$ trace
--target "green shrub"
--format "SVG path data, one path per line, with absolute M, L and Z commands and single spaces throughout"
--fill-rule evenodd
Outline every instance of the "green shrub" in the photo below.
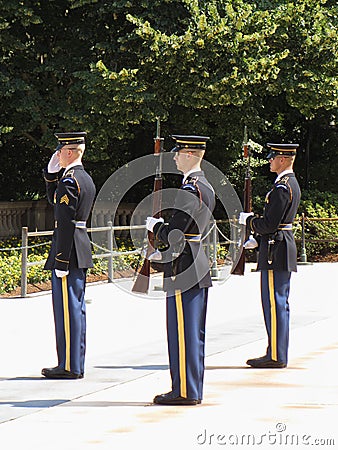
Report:
M 20 285 L 21 271 L 21 259 L 20 255 L 14 255 L 2 257 L 0 254 L 0 294 L 6 293 L 11 291 Z
M 0 241 L 0 294 L 2 294 L 10 292 L 21 285 L 21 240 L 18 238 L 5 239 L 7 240 Z M 50 245 L 49 241 L 39 239 L 29 241 L 28 258 L 28 262 L 42 261 L 47 258 Z M 50 280 L 50 271 L 43 270 L 43 263 L 39 265 L 29 266 L 27 269 L 27 282 L 28 284 L 44 282 Z
M 21 286 L 21 239 L 17 238 L 6 239 L 0 242 L 0 294 L 8 293 L 16 288 Z M 28 262 L 44 261 L 47 258 L 50 247 L 50 241 L 42 237 L 37 239 L 30 239 L 28 245 Z M 43 269 L 44 263 L 27 267 L 27 284 L 36 284 L 50 280 L 51 276 L 51 272 Z M 115 256 L 113 262 L 113 270 L 117 270 L 136 269 L 139 258 L 138 254 Z M 87 272 L 96 275 L 106 274 L 108 270 L 108 261 L 106 258 L 102 259 L 95 258 L 94 254 L 94 267 Z M 118 251 L 126 251 L 130 250 L 130 242 L 124 243 L 121 240 L 118 244 Z
M 317 221 L 305 220 L 305 246 L 308 259 L 312 259 L 318 255 L 325 256 L 329 254 L 338 252 L 338 242 L 334 242 L 333 239 L 338 239 L 338 220 L 332 221 Z M 298 213 L 298 225 L 295 230 L 295 239 L 301 240 L 301 222 L 302 214 L 307 218 L 338 218 L 338 195 L 336 194 L 317 191 L 311 191 L 309 192 L 303 192 L 301 202 Z M 325 240 L 328 242 L 309 242 L 313 239 Z M 301 243 L 298 241 L 299 254 L 300 252 Z
M 299 254 L 301 250 L 301 221 L 302 213 L 308 218 L 336 218 L 338 214 L 338 194 L 315 191 L 303 192 L 295 228 L 295 233 Z M 338 253 L 338 242 L 333 242 L 332 239 L 338 239 L 338 221 L 305 221 L 306 252 L 309 261 L 319 255 L 324 256 L 330 253 Z M 0 294 L 10 292 L 21 285 L 21 238 L 10 238 L 0 242 Z M 29 239 L 28 262 L 41 261 L 47 258 L 50 247 L 50 238 Z M 114 256 L 113 263 L 113 270 L 120 270 L 135 269 L 140 261 L 138 254 Z M 49 281 L 52 272 L 43 270 L 43 264 L 27 267 L 27 284 Z M 94 254 L 94 266 L 88 272 L 97 275 L 106 274 L 108 270 L 108 260 L 95 258 Z M 133 248 L 132 243 L 128 240 L 119 239 L 117 243 L 119 252 L 127 251 Z M 228 255 L 228 246 L 218 246 L 218 259 L 226 259 Z M 229 234 L 226 223 L 219 225 L 225 235 Z M 322 239 L 328 241 L 320 243 L 311 243 L 310 239 Z

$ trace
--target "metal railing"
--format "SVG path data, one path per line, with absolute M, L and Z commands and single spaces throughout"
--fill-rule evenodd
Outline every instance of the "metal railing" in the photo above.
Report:
M 306 243 L 319 243 L 338 242 L 338 238 L 322 239 L 306 239 L 305 236 L 306 232 L 305 227 L 305 222 L 331 222 L 338 221 L 338 217 L 328 218 L 314 218 L 306 217 L 303 212 L 298 221 L 298 225 L 300 222 L 301 228 L 301 238 L 296 240 L 297 242 L 301 242 L 301 248 L 300 259 L 301 263 L 307 263 Z
M 108 281 L 109 283 L 113 282 L 114 275 L 113 262 L 114 257 L 124 255 L 141 253 L 141 249 L 137 249 L 133 251 L 127 251 L 123 252 L 114 250 L 114 233 L 117 231 L 127 231 L 139 229 L 145 229 L 145 225 L 125 226 L 113 226 L 112 222 L 108 221 L 107 226 L 102 227 L 88 228 L 88 233 L 107 232 L 107 248 L 100 247 L 93 242 L 91 242 L 93 246 L 98 248 L 104 253 L 94 254 L 93 257 L 99 259 L 104 258 L 108 258 Z M 21 297 L 27 297 L 27 271 L 28 267 L 38 265 L 45 265 L 46 260 L 35 261 L 31 262 L 28 261 L 28 250 L 29 248 L 28 241 L 30 237 L 52 236 L 54 231 L 45 231 L 29 232 L 27 227 L 22 227 L 21 267 Z
M 91 228 L 87 230 L 90 233 L 103 232 L 107 232 L 107 248 L 100 246 L 94 242 L 91 241 L 92 245 L 104 253 L 94 253 L 92 257 L 97 259 L 108 258 L 108 266 L 107 270 L 108 278 L 108 283 L 112 283 L 114 280 L 114 272 L 113 263 L 114 257 L 133 254 L 141 254 L 142 248 L 137 249 L 130 251 L 114 251 L 114 235 L 116 231 L 126 231 L 146 229 L 145 225 L 123 226 L 116 226 L 110 221 L 108 221 L 107 226 Z M 28 243 L 30 237 L 34 237 L 51 236 L 54 231 L 45 231 L 29 232 L 27 227 L 22 227 L 21 267 L 21 297 L 27 297 L 27 269 L 32 266 L 45 264 L 46 260 L 32 261 L 33 262 L 28 261 L 28 250 L 30 247 Z M 219 231 L 215 220 L 211 221 L 209 230 L 203 238 L 206 242 L 207 252 L 212 262 L 211 275 L 216 277 L 217 267 L 217 232 Z
M 99 246 L 92 242 L 93 246 L 98 248 L 103 253 L 94 253 L 93 257 L 99 259 L 104 258 L 108 258 L 107 276 L 108 274 L 108 282 L 112 283 L 114 279 L 114 267 L 113 262 L 115 257 L 123 255 L 134 254 L 140 254 L 142 250 L 141 248 L 130 251 L 114 251 L 114 233 L 129 232 L 136 229 L 145 230 L 145 225 L 114 225 L 110 220 L 106 226 L 101 227 L 89 228 L 88 232 L 92 233 L 101 232 L 106 232 L 107 248 Z M 27 275 L 28 267 L 32 266 L 45 264 L 46 260 L 34 261 L 28 261 L 28 249 L 37 246 L 46 245 L 46 243 L 29 246 L 28 242 L 31 237 L 51 236 L 54 231 L 38 231 L 32 232 L 28 231 L 28 227 L 22 227 L 22 246 L 11 249 L 0 249 L 1 250 L 16 250 L 21 251 L 21 297 L 27 297 Z M 217 277 L 217 258 L 218 248 L 223 245 L 229 245 L 231 242 L 222 232 L 218 226 L 222 223 L 228 223 L 228 220 L 213 220 L 210 224 L 210 228 L 204 237 L 206 252 L 211 262 L 211 276 Z M 306 239 L 306 222 L 314 221 L 315 222 L 329 222 L 338 221 L 338 217 L 330 218 L 309 218 L 302 214 L 294 224 L 301 228 L 301 238 L 295 241 L 301 242 L 300 263 L 307 263 L 306 243 L 315 243 L 338 242 L 338 238 L 331 237 L 328 239 L 318 239 L 312 238 Z M 218 235 L 225 240 L 218 239 Z

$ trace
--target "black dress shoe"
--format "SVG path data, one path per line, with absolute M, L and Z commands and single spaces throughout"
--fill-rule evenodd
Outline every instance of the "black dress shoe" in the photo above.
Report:
M 179 396 L 175 395 L 172 391 L 170 392 L 165 394 L 161 394 L 154 397 L 153 403 L 163 405 L 196 405 L 201 403 L 201 400 L 196 399 L 192 399 Z
M 247 364 L 254 368 L 284 368 L 288 365 L 287 364 L 280 361 L 276 361 L 271 359 L 268 355 L 264 355 L 264 356 L 257 358 L 247 360 Z
M 81 374 L 77 374 L 70 371 L 68 371 L 62 368 L 57 366 L 58 367 L 50 368 L 43 368 L 41 372 L 43 376 L 47 378 L 56 379 L 80 379 L 84 376 L 81 372 Z

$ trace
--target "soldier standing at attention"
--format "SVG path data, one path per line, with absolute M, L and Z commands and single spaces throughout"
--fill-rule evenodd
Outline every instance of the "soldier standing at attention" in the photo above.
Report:
M 211 285 L 209 262 L 204 252 L 202 244 L 202 236 L 209 224 L 215 204 L 215 192 L 207 180 L 200 166 L 205 150 L 208 137 L 194 136 L 183 136 L 173 135 L 176 145 L 172 150 L 177 168 L 184 175 L 182 183 L 177 192 L 172 216 L 168 224 L 164 224 L 163 220 L 148 216 L 146 224 L 148 230 L 154 232 L 155 239 L 167 245 L 167 250 L 162 251 L 164 279 L 164 289 L 166 293 L 167 317 L 167 334 L 170 370 L 172 383 L 172 390 L 167 393 L 155 396 L 154 403 L 165 405 L 195 405 L 201 403 L 203 391 L 205 331 L 208 289 Z
M 277 177 L 272 188 L 266 196 L 263 217 L 253 216 L 253 213 L 240 213 L 239 222 L 247 227 L 260 243 L 257 270 L 261 271 L 261 295 L 264 317 L 268 338 L 267 354 L 261 357 L 247 360 L 247 364 L 255 368 L 286 368 L 288 361 L 289 331 L 289 305 L 288 301 L 290 285 L 291 272 L 297 272 L 297 251 L 292 229 L 299 204 L 301 195 L 300 188 L 293 170 L 293 165 L 295 158 L 298 144 L 266 144 L 271 149 L 267 158 L 270 163 L 270 171 L 277 173 Z
M 52 295 L 58 362 L 56 367 L 42 369 L 42 373 L 46 378 L 63 379 L 76 379 L 83 378 L 86 340 L 86 312 L 84 299 L 87 268 L 92 267 L 92 256 L 90 240 L 87 232 L 86 223 L 92 207 L 96 191 L 93 181 L 82 165 L 82 158 L 85 148 L 85 132 L 55 133 L 58 140 L 58 145 L 44 173 L 46 185 L 48 201 L 54 205 L 55 223 L 51 249 L 44 268 L 52 271 Z

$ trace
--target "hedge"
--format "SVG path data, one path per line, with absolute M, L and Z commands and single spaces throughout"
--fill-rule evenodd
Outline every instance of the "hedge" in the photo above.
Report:
M 338 242 L 333 242 L 332 239 L 338 239 L 338 221 L 323 222 L 315 221 L 305 221 L 306 250 L 308 262 L 314 259 L 319 255 L 324 256 L 338 253 Z M 337 218 L 338 214 L 338 194 L 326 193 L 316 191 L 303 192 L 295 227 L 295 239 L 301 240 L 301 218 L 303 213 L 308 218 Z M 0 294 L 8 293 L 20 286 L 21 282 L 21 252 L 20 252 L 21 240 L 16 238 L 0 241 Z M 28 258 L 29 261 L 41 261 L 47 257 L 51 242 L 41 239 L 30 240 L 29 245 L 34 247 L 29 249 Z M 135 269 L 139 260 L 139 255 L 122 255 L 114 258 L 113 267 L 114 270 L 120 270 Z M 50 278 L 50 271 L 44 271 L 42 265 L 28 267 L 27 280 L 28 284 L 48 281 Z M 98 275 L 107 273 L 107 259 L 94 259 L 94 267 L 88 272 Z M 119 250 L 124 251 L 130 249 L 128 242 L 119 242 Z M 332 242 L 314 243 L 308 242 L 312 239 L 322 239 Z M 298 241 L 299 256 L 301 244 Z M 10 250 L 3 251 L 9 247 Z

